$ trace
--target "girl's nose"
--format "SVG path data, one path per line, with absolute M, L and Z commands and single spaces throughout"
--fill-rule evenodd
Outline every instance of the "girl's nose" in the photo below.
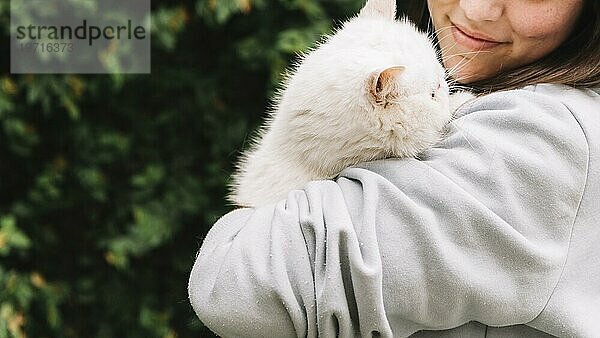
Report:
M 497 21 L 502 15 L 504 10 L 504 6 L 503 1 L 495 0 L 460 0 L 459 5 L 464 12 L 467 18 L 473 21 Z

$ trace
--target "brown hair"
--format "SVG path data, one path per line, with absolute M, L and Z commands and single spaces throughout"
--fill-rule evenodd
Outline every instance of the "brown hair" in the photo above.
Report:
M 570 37 L 560 46 L 549 54 L 530 64 L 498 74 L 491 78 L 467 84 L 466 85 L 478 93 L 521 88 L 528 85 L 540 83 L 548 83 L 563 84 L 581 88 L 591 88 L 600 87 L 600 0 L 584 0 L 584 6 L 577 24 Z M 427 5 L 426 0 L 411 0 L 406 14 L 423 30 L 432 33 L 433 30 Z

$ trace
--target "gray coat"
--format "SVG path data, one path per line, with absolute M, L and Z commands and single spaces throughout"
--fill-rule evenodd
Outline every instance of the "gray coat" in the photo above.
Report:
M 463 108 L 444 141 L 417 159 L 389 159 L 364 163 L 346 169 L 334 180 L 309 182 L 304 189 L 290 192 L 286 200 L 254 209 L 237 209 L 220 218 L 206 237 L 200 249 L 189 280 L 190 301 L 197 315 L 213 332 L 226 337 L 371 337 L 441 336 L 446 337 L 523 336 L 600 337 L 600 95 L 594 90 L 578 90 L 556 85 L 538 85 L 523 89 L 486 95 Z

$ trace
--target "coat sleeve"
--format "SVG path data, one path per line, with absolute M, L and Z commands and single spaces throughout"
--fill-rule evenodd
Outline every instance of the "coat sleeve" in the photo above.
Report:
M 333 181 L 312 181 L 301 190 L 290 191 L 286 200 L 252 209 L 237 209 L 221 217 L 207 235 L 198 253 L 189 281 L 189 293 L 192 306 L 203 323 L 216 333 L 226 337 L 339 337 L 362 336 L 403 337 L 423 329 L 436 330 L 453 328 L 474 320 L 494 327 L 528 323 L 543 310 L 560 278 L 568 251 L 571 230 L 583 192 L 587 168 L 588 147 L 582 129 L 569 110 L 557 100 L 532 91 L 520 90 L 486 95 L 463 109 L 464 115 L 455 120 L 445 140 L 416 159 L 389 159 L 363 163 L 346 169 Z

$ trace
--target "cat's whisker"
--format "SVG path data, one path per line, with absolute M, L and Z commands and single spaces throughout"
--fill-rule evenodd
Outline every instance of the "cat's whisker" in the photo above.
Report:
M 450 75 L 453 77 L 461 72 L 470 62 L 466 62 L 463 66 L 462 64 L 459 68 L 453 70 L 453 71 Z M 468 78 L 468 75 L 467 77 L 457 78 L 455 79 L 460 82 Z
M 438 47 L 440 49 L 443 42 L 450 38 L 452 38 L 452 35 L 448 35 L 450 34 L 442 36 L 441 37 L 437 36 L 434 38 L 429 37 L 436 42 L 435 43 Z
M 472 60 L 468 59 L 466 62 L 463 58 L 459 63 L 447 71 L 446 78 L 451 78 L 467 65 Z M 444 48 L 439 47 L 442 41 L 452 36 L 451 34 L 447 34 L 437 41 L 438 47 L 438 55 L 441 59 L 444 54 L 453 49 L 457 44 L 457 42 L 455 42 L 451 45 Z M 482 52 L 481 50 L 477 51 L 458 53 L 443 57 L 446 58 L 450 58 L 463 55 L 470 55 L 474 54 L 476 55 Z M 452 28 L 454 26 L 446 26 L 442 27 L 434 32 L 433 35 L 437 36 L 440 33 L 444 31 Z M 469 90 L 470 88 L 463 86 L 462 89 Z M 453 88 L 457 88 L 456 86 Z
M 453 120 L 449 121 L 449 125 L 450 125 L 458 132 L 460 137 L 461 137 L 468 143 L 472 150 L 476 150 L 476 149 L 470 141 L 466 135 L 466 134 L 463 129 L 458 126 Z
M 460 83 L 463 83 L 465 79 L 466 80 L 472 77 L 473 76 L 466 76 L 458 77 L 454 76 L 457 74 L 453 74 L 452 77 L 454 80 Z
M 492 158 L 493 154 L 488 146 L 487 147 L 485 142 L 484 142 L 478 137 L 464 128 L 460 128 L 456 123 L 452 122 L 455 127 L 461 132 L 461 136 L 467 141 L 473 150 L 475 150 L 472 143 L 469 140 L 467 136 L 471 137 L 482 147 L 483 147 L 485 154 L 489 155 Z
M 458 53 L 451 55 L 447 56 L 448 58 L 457 56 L 466 55 L 470 55 L 475 54 L 477 55 L 481 53 L 478 51 L 474 51 L 472 52 L 464 52 Z M 487 53 L 491 53 L 491 51 L 484 51 Z
M 448 48 L 443 49 L 439 49 L 440 53 L 440 55 L 444 55 L 445 54 L 450 50 L 455 47 L 457 43 L 456 42 L 450 46 L 446 47 Z
M 450 84 L 449 87 L 450 90 L 463 90 L 468 91 L 472 89 L 468 86 L 455 84 Z
M 436 44 L 439 45 L 440 41 L 441 41 L 450 36 L 449 34 L 442 36 L 440 40 L 440 34 L 433 32 L 431 32 L 427 34 L 428 38 Z
M 469 76 L 457 77 L 456 78 L 456 74 L 448 74 L 448 77 L 457 84 L 452 85 L 451 87 L 455 88 L 459 88 L 464 81 L 465 80 L 469 78 Z M 465 88 L 464 85 L 462 89 L 465 89 L 469 90 L 469 88 L 467 87 Z
M 436 35 L 440 33 L 445 30 L 451 29 L 454 26 L 452 25 L 447 25 L 449 26 L 445 26 L 441 27 L 433 32 L 433 34 L 437 34 Z
M 451 77 L 458 73 L 462 68 L 459 68 L 465 60 L 468 60 L 464 58 L 463 58 L 455 65 L 448 70 L 447 71 L 447 72 Z
M 467 85 L 463 84 L 463 82 L 461 82 L 465 79 L 461 77 L 449 77 L 448 80 L 450 86 L 454 88 L 470 89 L 468 88 L 471 88 Z
M 499 69 L 499 73 L 500 72 L 502 71 L 504 66 L 504 62 L 501 62 Z
M 447 36 L 443 36 L 441 39 L 437 40 L 439 46 L 443 41 L 444 41 L 449 38 L 453 36 L 451 35 L 445 35 Z M 445 50 L 449 50 L 448 49 L 452 48 L 456 45 L 456 41 L 452 46 L 448 47 L 447 46 Z M 439 48 L 442 50 L 444 50 L 445 49 Z
M 467 130 L 461 127 L 453 121 L 450 121 L 449 124 L 453 126 L 460 134 L 459 134 L 467 143 L 472 150 L 477 151 L 477 149 L 469 139 L 469 137 L 473 137 L 481 147 L 482 145 L 486 154 L 491 155 L 491 152 L 490 152 L 488 147 L 477 137 L 471 133 Z
M 475 52 L 471 52 L 456 54 L 449 56 L 448 57 L 448 58 L 457 56 L 475 54 L 471 59 L 464 58 L 461 60 L 453 67 L 448 70 L 448 73 L 452 76 L 459 72 L 470 63 L 479 55 L 479 51 Z M 468 60 L 465 62 L 463 61 Z
M 456 79 L 450 77 L 446 77 L 448 78 L 446 79 L 449 86 L 456 86 L 458 82 Z
M 471 88 L 467 86 L 453 85 L 454 86 L 450 86 L 450 90 L 452 91 L 459 90 L 470 91 L 471 89 Z
M 452 78 L 454 79 L 458 82 L 461 82 L 469 78 L 468 76 L 464 77 Z
M 446 32 L 443 29 L 441 30 L 440 31 L 435 33 L 434 37 L 436 37 L 436 38 L 440 36 L 442 34 L 440 33 Z M 442 38 L 446 38 L 454 36 L 450 33 L 447 34 L 443 35 Z
M 474 55 L 472 59 L 469 59 L 470 61 L 476 58 L 479 54 L 484 53 L 492 53 L 492 51 L 482 50 L 476 50 L 478 51 L 467 52 L 457 53 L 451 56 L 469 55 Z
M 459 73 L 473 61 L 477 55 L 477 54 L 471 59 L 463 58 L 454 66 L 448 70 L 447 71 L 448 76 L 453 77 L 457 74 Z M 452 57 L 451 55 L 447 58 Z
M 442 50 L 441 46 L 442 42 L 449 38 L 450 37 L 452 37 L 452 34 L 447 34 L 439 38 L 440 34 L 441 33 L 448 29 L 452 28 L 452 26 L 444 26 L 446 27 L 442 27 L 434 32 L 429 34 L 430 39 L 436 42 L 436 44 L 438 47 L 438 49 Z
M 431 24 L 431 20 L 428 20 L 427 25 L 427 27 L 426 32 L 430 32 Z
M 481 51 L 477 51 L 472 59 L 468 59 L 468 60 L 465 64 L 461 65 L 462 61 L 463 61 L 467 58 L 463 58 L 458 64 L 453 67 L 452 68 L 449 72 L 450 75 L 453 76 L 458 73 L 463 69 L 471 62 L 474 60 Z

